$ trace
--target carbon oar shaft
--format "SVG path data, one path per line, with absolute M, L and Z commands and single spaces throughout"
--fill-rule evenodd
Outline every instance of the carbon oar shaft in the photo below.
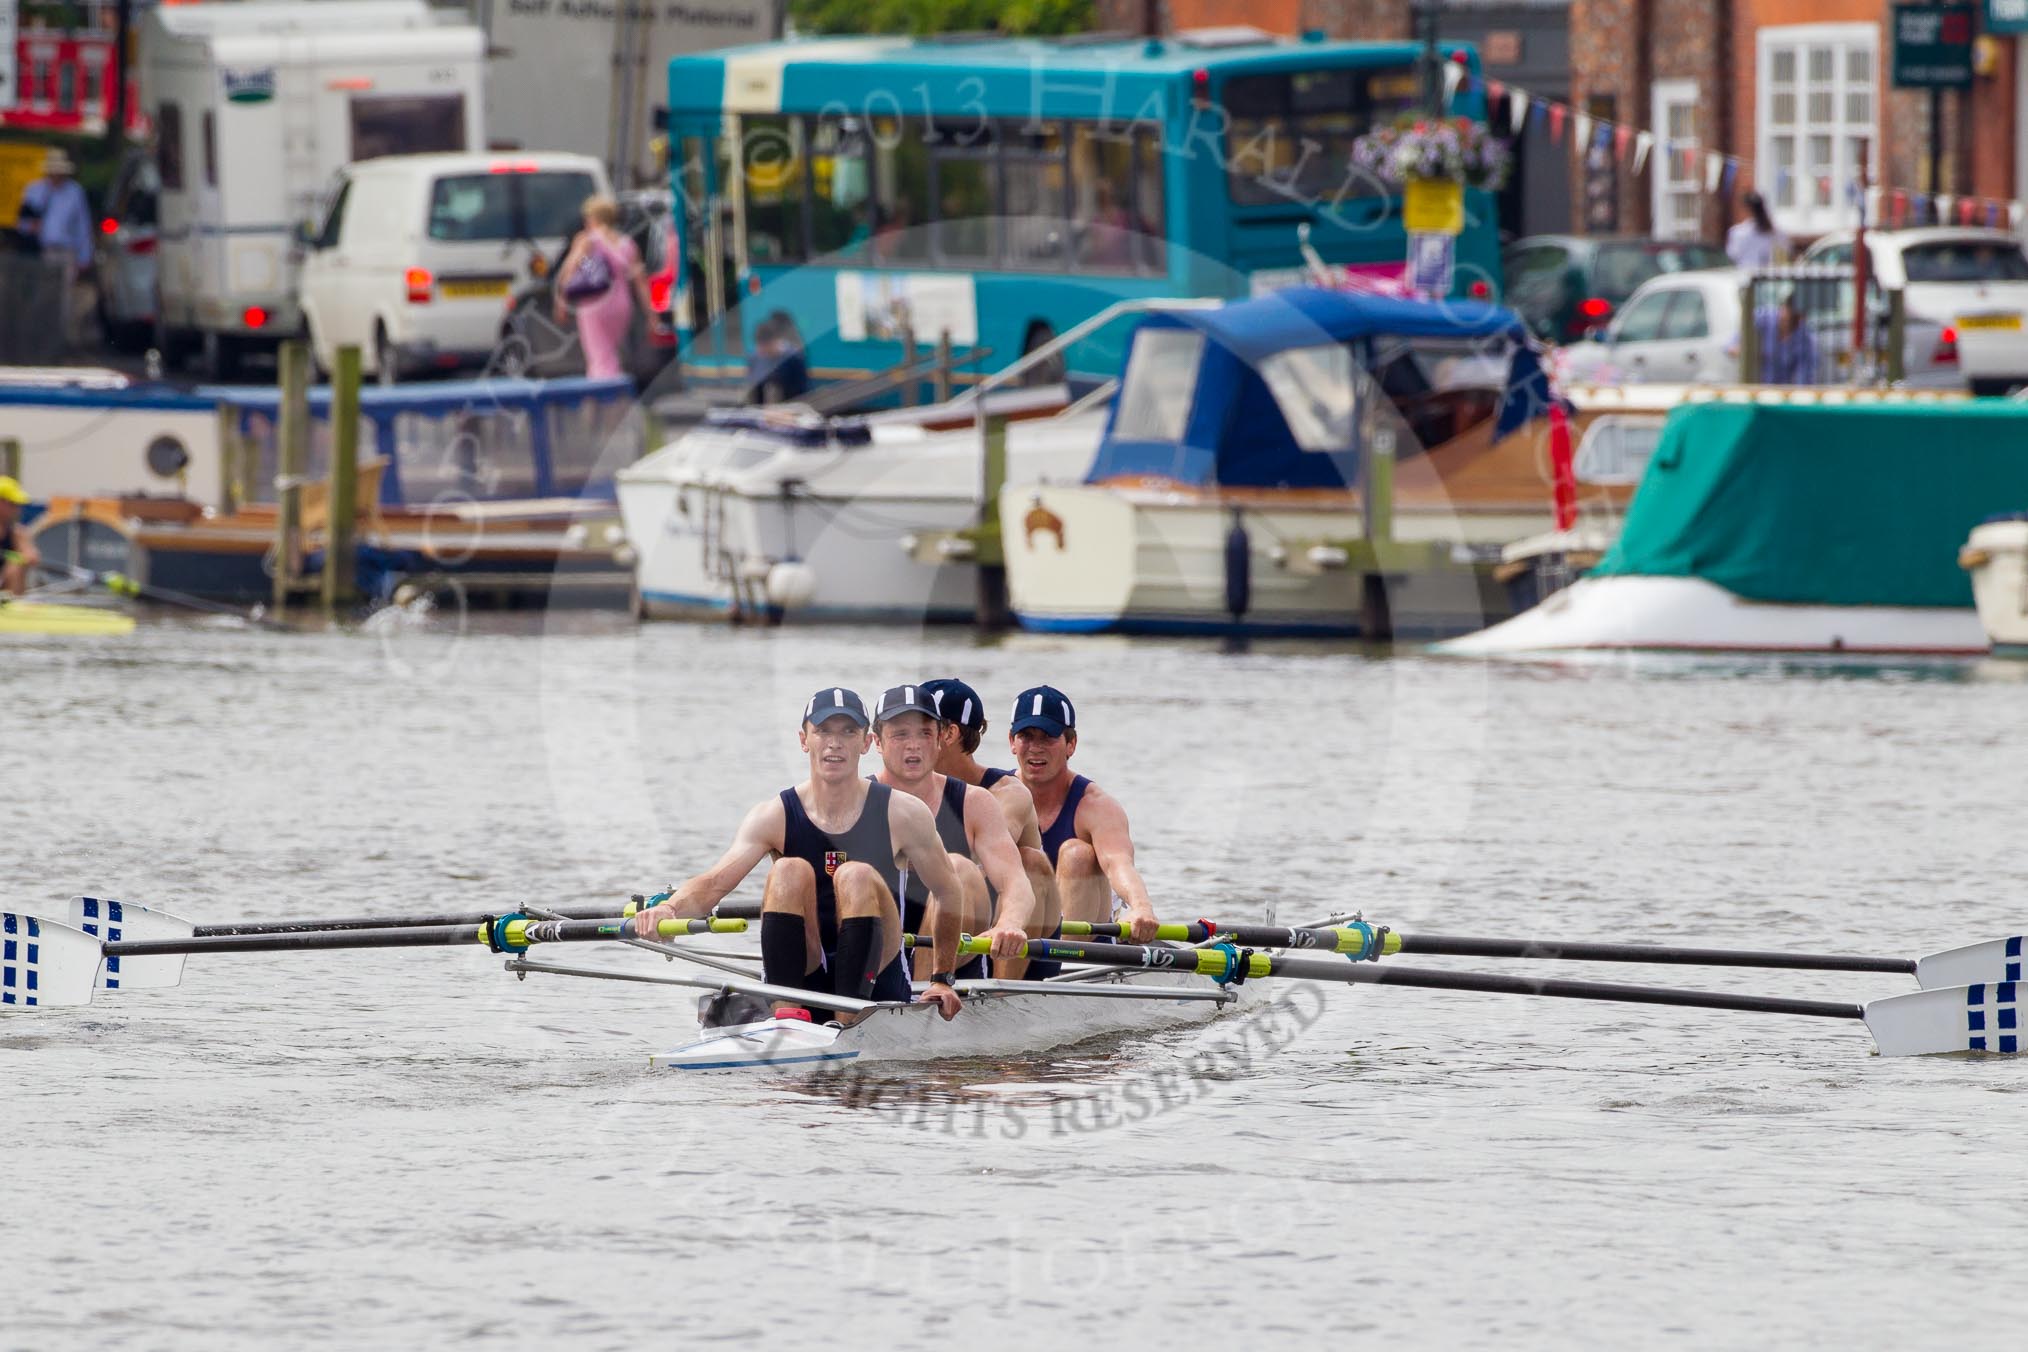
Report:
M 1775 951 L 1686 947 L 1658 944 L 1497 938 L 1403 933 L 1389 930 L 1382 944 L 1383 953 L 1416 953 L 1447 956 L 1640 963 L 1801 970 L 1865 972 L 1915 975 L 1919 966 L 1914 959 L 1882 956 L 1794 953 Z M 1214 922 L 1160 925 L 1156 939 L 1199 944 L 1218 934 L 1246 946 L 1285 948 L 1322 948 L 1364 956 L 1364 935 L 1358 928 L 1288 928 Z M 1121 936 L 1125 931 L 1122 925 L 1065 922 L 1064 935 Z
M 274 922 L 243 922 L 195 926 L 193 933 L 199 937 L 242 935 L 277 935 L 294 933 L 392 929 L 417 927 L 474 926 L 489 921 L 500 911 L 426 915 L 405 915 L 298 920 Z M 609 903 L 601 906 L 545 908 L 566 919 L 579 920 L 605 919 L 613 915 L 614 907 Z
M 488 943 L 490 926 L 472 924 L 361 930 L 251 934 L 195 935 L 190 938 L 107 942 L 101 946 L 107 956 L 136 957 L 187 954 L 243 953 L 450 946 Z M 513 920 L 507 922 L 504 947 L 517 948 L 539 943 L 617 940 L 631 936 L 622 919 L 576 919 L 559 921 Z M 664 937 L 703 933 L 744 931 L 743 920 L 664 920 L 658 928 Z
M 1918 965 L 1914 959 L 1880 956 L 1795 953 L 1604 942 L 1506 939 L 1463 936 L 1400 934 L 1399 952 L 1451 956 L 1620 962 L 1804 970 L 1915 974 Z
M 1245 978 L 1278 977 L 1350 984 L 1397 985 L 1426 988 L 1835 1018 L 1864 1019 L 1864 1007 L 1858 1004 L 1552 978 L 1529 978 L 1466 972 L 1454 972 L 1256 952 L 1243 955 Z M 1024 944 L 1021 956 L 1170 971 L 1192 971 L 1213 977 L 1228 976 L 1229 955 L 1219 949 L 1187 949 L 1047 940 Z M 988 951 L 986 944 L 967 936 L 959 951 L 966 954 Z

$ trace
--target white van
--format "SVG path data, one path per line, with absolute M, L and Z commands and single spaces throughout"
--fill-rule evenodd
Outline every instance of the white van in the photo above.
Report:
M 530 275 L 530 259 L 551 257 L 578 228 L 585 198 L 610 192 L 602 164 L 590 156 L 552 152 L 392 156 L 351 165 L 338 174 L 322 221 L 306 244 L 299 295 L 315 360 L 328 371 L 341 345 L 360 345 L 366 369 L 387 383 L 407 374 L 485 364 L 495 349 L 514 288 Z

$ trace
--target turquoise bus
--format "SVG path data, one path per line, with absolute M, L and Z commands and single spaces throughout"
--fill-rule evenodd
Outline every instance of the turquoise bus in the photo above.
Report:
M 684 271 L 677 313 L 688 377 L 743 376 L 748 355 L 791 326 L 814 384 L 860 379 L 896 366 L 910 342 L 921 355 L 946 336 L 976 380 L 1121 300 L 1159 296 L 1241 297 L 1305 278 L 1301 226 L 1325 265 L 1400 277 L 1407 249 L 1399 198 L 1350 163 L 1355 138 L 1419 106 L 1421 48 L 1411 44 L 1276 39 L 1252 30 L 1213 30 L 1161 39 L 827 38 L 733 48 L 671 60 L 668 131 Z M 1496 207 L 1489 194 L 1466 193 L 1467 227 L 1456 243 L 1457 293 L 1485 297 L 1499 285 Z M 1484 119 L 1476 52 L 1460 46 L 1445 56 L 1464 71 L 1450 113 Z M 1114 375 L 1123 331 L 1071 348 L 1071 371 Z

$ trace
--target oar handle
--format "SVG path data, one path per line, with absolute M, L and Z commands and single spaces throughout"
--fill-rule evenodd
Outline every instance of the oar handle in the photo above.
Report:
M 1399 936 L 1378 926 L 1290 927 L 1238 924 L 1201 920 L 1197 922 L 1162 924 L 1157 929 L 1154 940 L 1198 944 L 1220 938 L 1243 946 L 1332 951 L 1356 958 L 1392 954 L 1401 951 Z M 1119 938 L 1127 937 L 1129 928 L 1121 924 L 1065 921 L 1061 927 L 1063 938 L 1072 939 L 1088 936 Z

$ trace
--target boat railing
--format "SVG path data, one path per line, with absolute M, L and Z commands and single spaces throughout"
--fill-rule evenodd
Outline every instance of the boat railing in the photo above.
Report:
M 977 382 L 951 400 L 949 407 L 976 406 L 978 422 L 982 425 L 987 414 L 982 398 L 989 392 L 1019 380 L 1035 369 L 1053 360 L 1069 347 L 1121 318 L 1149 313 L 1215 310 L 1229 302 L 1211 298 L 1139 298 L 1116 302 Z M 1078 400 L 1071 407 L 1085 404 L 1087 400 Z

